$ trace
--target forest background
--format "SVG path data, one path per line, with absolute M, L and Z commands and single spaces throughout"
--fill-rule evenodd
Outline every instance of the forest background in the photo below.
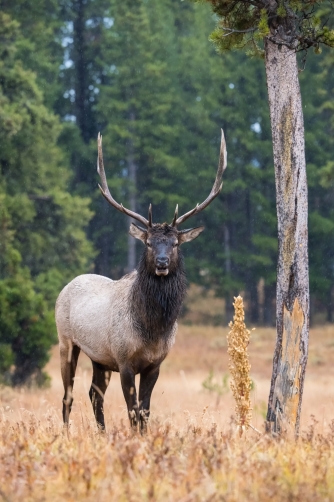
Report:
M 45 376 L 42 371 L 52 344 L 56 342 L 54 319 L 54 302 L 63 286 L 79 273 L 93 272 L 117 279 L 134 267 L 141 248 L 127 233 L 129 220 L 110 208 L 97 189 L 96 156 L 96 138 L 99 131 L 103 134 L 105 163 L 110 189 L 117 200 L 145 215 L 151 201 L 154 221 L 171 221 L 176 203 L 184 213 L 206 197 L 212 185 L 218 160 L 221 126 L 225 131 L 229 162 L 221 196 L 197 218 L 196 225 L 204 224 L 207 230 L 192 246 L 184 247 L 189 282 L 197 284 L 225 299 L 225 322 L 230 321 L 233 296 L 242 291 L 247 305 L 247 319 L 253 324 L 274 325 L 277 248 L 277 230 L 273 158 L 264 63 L 239 52 L 217 54 L 208 37 L 217 24 L 209 5 L 176 0 L 14 0 L 1 0 L 0 5 L 0 372 L 17 385 L 34 376 L 41 384 Z M 306 151 L 309 193 L 311 322 L 333 321 L 334 273 L 334 212 L 333 199 L 334 89 L 333 54 L 325 50 L 321 55 L 308 54 L 305 70 L 300 73 L 306 134 Z

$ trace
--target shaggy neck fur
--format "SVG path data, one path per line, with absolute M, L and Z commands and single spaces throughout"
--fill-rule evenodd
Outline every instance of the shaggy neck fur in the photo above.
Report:
M 184 268 L 183 257 L 179 251 L 177 266 L 166 276 L 158 276 L 150 272 L 146 260 L 146 253 L 143 254 L 139 263 L 137 271 L 138 273 L 132 288 L 131 311 L 134 327 L 145 341 L 156 341 L 163 338 L 167 341 L 170 334 L 180 312 L 186 292 L 186 280 Z

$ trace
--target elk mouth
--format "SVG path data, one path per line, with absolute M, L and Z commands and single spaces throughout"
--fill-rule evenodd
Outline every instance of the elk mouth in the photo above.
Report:
M 157 276 L 167 276 L 169 272 L 169 271 L 168 267 L 156 267 L 156 270 L 155 271 Z

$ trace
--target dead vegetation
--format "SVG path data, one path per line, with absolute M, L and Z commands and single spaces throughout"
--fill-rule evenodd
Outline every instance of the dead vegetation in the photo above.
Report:
M 334 501 L 334 389 L 333 385 L 334 329 L 329 325 L 310 331 L 310 363 L 307 371 L 302 420 L 302 434 L 297 442 L 284 438 L 278 441 L 250 430 L 240 439 L 236 429 L 233 397 L 228 385 L 224 384 L 228 370 L 226 339 L 228 328 L 180 325 L 176 344 L 162 368 L 161 377 L 153 394 L 151 427 L 147 437 L 130 434 L 124 401 L 120 387 L 118 374 L 113 374 L 106 396 L 106 412 L 107 434 L 97 432 L 88 396 L 92 369 L 87 358 L 80 356 L 74 391 L 74 403 L 69 434 L 63 432 L 61 420 L 62 387 L 59 370 L 59 360 L 56 347 L 47 369 L 52 378 L 51 389 L 35 390 L 0 388 L 0 501 L 109 501 L 236 502 L 241 500 L 254 501 Z M 249 350 L 254 385 L 251 394 L 253 413 L 252 424 L 262 432 L 268 394 L 275 332 L 270 329 L 260 328 L 253 332 Z M 202 387 L 212 370 L 211 385 Z M 214 382 L 224 386 L 224 392 L 218 392 Z
M 204 412 L 197 422 L 185 420 L 182 428 L 176 427 L 171 422 L 156 420 L 152 422 L 149 434 L 145 437 L 131 434 L 127 423 L 113 424 L 106 434 L 97 433 L 94 423 L 78 422 L 72 425 L 70 434 L 64 433 L 57 415 L 50 408 L 42 420 L 38 420 L 32 415 L 14 423 L 2 417 L 0 427 L 0 457 L 1 467 L 0 476 L 1 496 L 3 500 L 18 501 L 87 501 L 108 500 L 112 502 L 171 501 L 265 501 L 334 501 L 334 428 L 322 435 L 316 434 L 313 426 L 296 442 L 283 439 L 279 441 L 263 436 L 248 434 L 246 439 L 242 439 L 228 426 L 222 430 Z
M 234 304 L 235 313 L 232 321 L 229 325 L 231 329 L 227 337 L 228 344 L 229 364 L 229 368 L 231 375 L 231 388 L 236 404 L 235 410 L 238 429 L 240 436 L 248 429 L 251 424 L 252 414 L 251 397 L 250 395 L 252 386 L 252 382 L 250 376 L 250 370 L 251 366 L 249 362 L 248 347 L 250 339 L 250 332 L 246 327 L 244 320 L 243 298 L 239 296 L 234 299 Z

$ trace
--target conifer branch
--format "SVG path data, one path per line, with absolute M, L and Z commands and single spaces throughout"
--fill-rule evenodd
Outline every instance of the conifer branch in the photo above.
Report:
M 316 53 L 321 52 L 320 45 L 334 47 L 334 30 L 329 27 L 329 20 L 334 10 L 334 0 L 321 1 L 317 2 L 313 0 L 302 2 L 294 2 L 286 0 L 279 2 L 271 0 L 208 0 L 213 6 L 213 10 L 220 18 L 219 24 L 211 37 L 220 50 L 228 50 L 234 47 L 242 48 L 248 45 L 252 47 L 250 53 L 259 54 L 263 52 L 256 42 L 266 39 L 279 46 L 285 46 L 294 52 L 305 51 L 313 47 Z M 319 19 L 325 15 L 319 8 L 321 3 L 325 3 L 330 10 L 330 14 L 325 21 Z
M 237 33 L 248 33 L 255 32 L 258 28 L 257 26 L 244 30 L 237 30 L 229 28 L 221 28 L 225 31 L 229 30 L 228 33 L 224 34 L 223 37 L 226 37 L 232 34 Z

